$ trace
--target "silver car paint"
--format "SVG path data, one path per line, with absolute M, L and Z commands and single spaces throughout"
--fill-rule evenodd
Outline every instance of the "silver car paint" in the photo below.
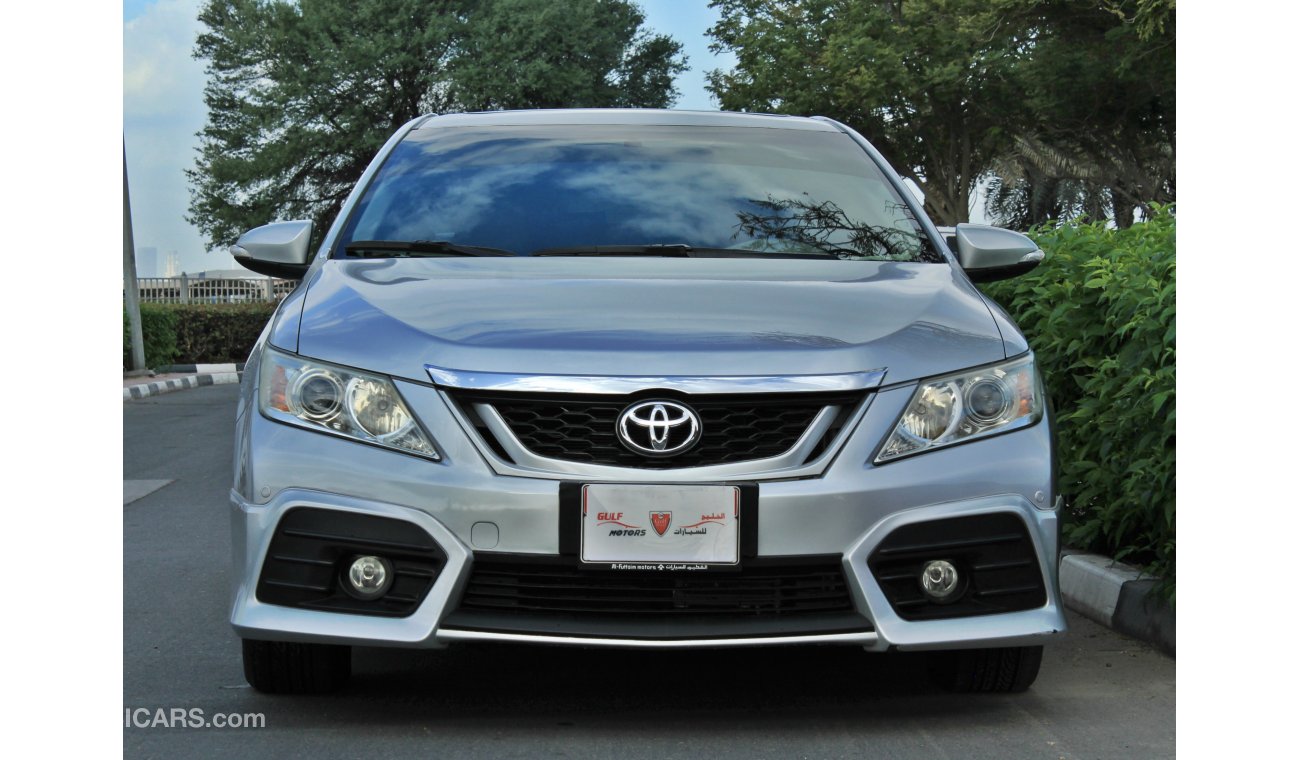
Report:
M 955 254 L 945 245 L 945 237 L 924 211 L 923 203 L 886 161 L 881 153 L 861 135 L 844 124 L 822 116 L 815 116 L 810 119 L 829 124 L 848 136 L 863 149 L 880 168 L 924 231 L 929 235 L 936 248 L 955 266 L 960 266 Z M 1004 348 L 1007 356 L 1014 356 L 1029 350 L 1028 345 L 1015 324 L 998 305 L 980 293 L 981 297 L 988 307 L 1004 339 Z
M 230 253 L 238 260 L 246 258 L 285 264 L 305 264 L 309 261 L 308 250 L 312 226 L 312 221 L 290 221 L 268 224 L 245 233 L 230 249 Z
M 963 223 L 955 226 L 953 236 L 956 243 L 958 261 L 965 270 L 1003 267 L 1029 263 L 1036 264 L 1044 259 L 1045 255 L 1029 237 L 1021 233 L 992 226 Z
M 911 380 L 1006 358 L 1002 337 L 980 294 L 958 270 L 942 264 L 775 259 L 763 260 L 704 259 L 520 257 L 330 261 L 316 272 L 307 292 L 298 335 L 299 354 L 418 381 L 428 380 L 426 364 L 463 371 L 533 374 L 715 376 L 848 373 L 885 368 L 887 382 Z
M 1034 641 L 1066 629 L 1056 584 L 1057 519 L 1050 464 L 1051 422 L 877 466 L 869 464 L 921 378 L 995 361 L 1024 351 L 1024 339 L 1003 312 L 990 306 L 952 263 L 923 265 L 746 260 L 742 269 L 717 260 L 485 260 L 331 261 L 326 258 L 342 221 L 333 226 L 303 285 L 285 301 L 254 352 L 241 389 L 232 508 L 235 562 L 233 623 L 239 635 L 256 638 L 436 647 L 453 640 L 500 638 L 590 645 L 661 646 L 664 642 L 493 635 L 441 630 L 438 624 L 468 573 L 473 523 L 491 521 L 501 528 L 496 551 L 553 554 L 558 551 L 558 480 L 501 473 L 430 380 L 426 365 L 468 371 L 596 376 L 659 375 L 722 376 L 829 374 L 885 369 L 884 384 L 828 456 L 818 478 L 760 480 L 760 556 L 841 553 L 859 611 L 874 623 L 876 633 L 856 638 L 802 637 L 880 649 L 988 646 Z M 404 517 L 424 527 L 455 557 L 416 614 L 400 620 L 299 610 L 258 603 L 253 592 L 272 529 L 283 510 L 297 503 Z M 1039 610 L 952 620 L 905 622 L 893 616 L 865 566 L 865 556 L 887 530 L 905 522 L 993 510 L 1020 513 L 1031 529 L 1048 589 L 1048 603 Z M 276 423 L 256 412 L 256 360 L 267 343 L 328 361 L 392 374 L 401 395 L 433 436 L 444 458 L 437 463 Z M 656 315 L 656 295 L 668 285 L 695 296 L 670 300 L 666 308 L 687 310 L 690 320 Z M 581 317 L 586 307 L 620 309 L 611 331 L 593 331 Z M 343 217 L 401 132 L 379 154 L 345 206 Z M 745 117 L 804 127 L 833 128 L 829 123 L 783 117 Z M 557 112 L 547 118 L 627 119 L 627 114 Z M 670 112 L 642 116 L 677 123 L 690 117 Z M 602 298 L 605 286 L 619 290 L 623 299 Z M 444 125 L 476 115 L 430 119 Z M 777 637 L 740 643 L 793 643 Z M 918 212 L 924 227 L 940 240 L 928 218 Z M 720 645 L 715 642 L 674 642 L 673 646 Z M 698 296 L 714 292 L 726 308 Z
M 371 180 L 391 151 L 413 128 L 430 117 L 420 116 L 407 122 L 390 137 L 377 153 L 365 170 L 343 204 L 340 212 L 328 230 L 313 260 L 313 265 L 299 286 L 282 303 L 272 320 L 272 330 L 268 338 L 269 344 L 296 353 L 300 319 L 311 282 L 319 272 L 321 264 L 328 258 L 327 253 L 333 246 L 349 214 L 363 195 Z
M 764 556 L 841 553 L 861 612 L 876 625 L 877 638 L 852 642 L 875 647 L 999 646 L 1065 630 L 1056 584 L 1057 514 L 1052 508 L 1050 474 L 1041 462 L 1049 436 L 1047 424 L 874 467 L 868 461 L 895 421 L 915 386 L 907 385 L 881 391 L 823 478 L 761 482 L 759 553 Z M 470 546 L 474 522 L 492 522 L 501 528 L 496 551 L 551 554 L 558 552 L 558 481 L 497 476 L 456 421 L 436 388 L 399 381 L 399 391 L 436 437 L 445 460 L 434 462 L 279 424 L 254 411 L 241 416 L 236 470 L 243 475 L 231 497 L 237 572 L 232 622 L 241 635 L 258 638 L 440 647 L 437 622 L 445 610 L 443 596 L 434 594 L 406 624 L 360 616 L 302 611 L 257 603 L 253 590 L 275 522 L 286 507 L 299 504 L 346 508 L 408 519 L 427 528 L 444 545 Z M 887 528 L 909 521 L 992 510 L 1018 512 L 1031 528 L 1049 590 L 1048 604 L 1038 610 L 972 619 L 907 623 L 893 616 L 866 568 L 865 555 Z M 450 565 L 439 588 L 458 589 L 468 571 Z M 424 626 L 418 638 L 408 625 Z
M 804 118 L 773 114 L 746 114 L 729 112 L 643 109 L 538 109 L 530 110 L 450 114 L 416 119 L 411 127 L 421 129 L 438 129 L 468 126 L 558 126 L 584 124 L 618 125 L 623 124 L 669 126 L 734 126 L 815 131 L 831 131 L 835 128 L 830 121 L 818 118 Z

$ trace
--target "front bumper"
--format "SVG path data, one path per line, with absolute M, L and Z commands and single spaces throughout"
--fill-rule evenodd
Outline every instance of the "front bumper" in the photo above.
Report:
M 786 644 L 852 644 L 875 650 L 967 648 L 1039 643 L 1066 629 L 1057 583 L 1058 519 L 1048 454 L 1052 445 L 1049 423 L 872 467 L 870 457 L 912 395 L 912 385 L 877 391 L 851 436 L 821 477 L 759 481 L 757 557 L 839 556 L 853 606 L 863 623 L 860 630 L 791 635 L 767 631 L 702 637 L 542 633 L 479 629 L 455 624 L 455 615 L 478 551 L 540 556 L 560 555 L 559 480 L 503 476 L 485 461 L 434 388 L 398 380 L 401 395 L 435 435 L 443 460 L 433 462 L 276 423 L 246 407 L 237 424 L 236 485 L 231 494 L 234 564 L 232 626 L 244 638 L 434 649 L 453 642 L 489 640 L 567 645 L 666 648 L 755 646 Z M 415 612 L 405 617 L 378 617 L 267 604 L 257 599 L 257 585 L 277 525 L 288 510 L 298 507 L 338 510 L 405 520 L 428 534 L 446 554 L 446 564 Z M 866 560 L 886 537 L 902 526 L 939 519 L 995 513 L 1010 513 L 1024 522 L 1045 591 L 1043 606 L 1018 611 L 936 620 L 908 620 L 896 614 Z M 477 544 L 476 525 L 492 524 L 492 545 Z
M 239 636 L 249 638 L 377 646 L 437 648 L 456 641 L 495 641 L 662 649 L 800 644 L 853 644 L 876 650 L 958 648 L 1037 643 L 1065 629 L 1056 583 L 1055 548 L 1042 545 L 1042 535 L 1055 535 L 1055 512 L 1043 511 L 1014 496 L 993 497 L 923 507 L 892 514 L 853 540 L 843 555 L 842 564 L 856 610 L 864 619 L 863 631 L 803 635 L 769 634 L 688 638 L 535 634 L 465 628 L 447 620 L 456 607 L 474 561 L 474 552 L 460 538 L 427 513 L 413 508 L 300 489 L 287 489 L 265 505 L 250 504 L 232 493 L 232 520 L 236 541 L 234 549 L 238 574 L 231 622 Z M 448 557 L 445 565 L 417 610 L 407 617 L 382 617 L 304 609 L 265 603 L 257 599 L 256 588 L 276 525 L 288 510 L 301 507 L 344 511 L 404 520 L 417 526 L 435 540 Z M 1014 513 L 1026 522 L 1047 590 L 1047 604 L 1032 610 L 940 620 L 906 621 L 895 612 L 868 567 L 867 559 L 889 533 L 901 526 L 945 518 L 997 513 Z

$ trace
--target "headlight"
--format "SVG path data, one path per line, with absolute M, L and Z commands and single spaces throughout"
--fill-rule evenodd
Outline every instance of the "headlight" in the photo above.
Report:
M 260 411 L 272 419 L 307 428 L 331 433 L 435 459 L 440 457 L 427 435 L 405 405 L 391 381 L 387 378 L 279 353 L 268 349 L 262 358 L 259 388 Z
M 1030 426 L 1042 418 L 1043 390 L 1031 355 L 1002 364 L 926 381 L 918 387 L 899 421 L 876 457 L 876 463 L 952 444 Z

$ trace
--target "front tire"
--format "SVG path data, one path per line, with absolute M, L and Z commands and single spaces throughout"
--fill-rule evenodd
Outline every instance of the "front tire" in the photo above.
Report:
M 244 675 L 249 684 L 258 691 L 271 694 L 316 694 L 334 691 L 346 685 L 351 676 L 351 646 L 269 641 L 242 639 Z
M 1043 650 L 1042 646 L 960 650 L 931 653 L 929 663 L 931 680 L 942 688 L 955 692 L 994 693 L 1017 693 L 1025 691 L 1035 681 L 1040 668 Z

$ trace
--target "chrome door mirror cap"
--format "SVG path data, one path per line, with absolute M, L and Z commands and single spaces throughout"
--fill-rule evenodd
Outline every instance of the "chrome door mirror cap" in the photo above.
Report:
M 309 264 L 309 246 L 313 223 L 307 219 L 267 224 L 244 233 L 229 250 L 239 264 L 255 272 L 272 276 L 299 279 L 305 274 Z

